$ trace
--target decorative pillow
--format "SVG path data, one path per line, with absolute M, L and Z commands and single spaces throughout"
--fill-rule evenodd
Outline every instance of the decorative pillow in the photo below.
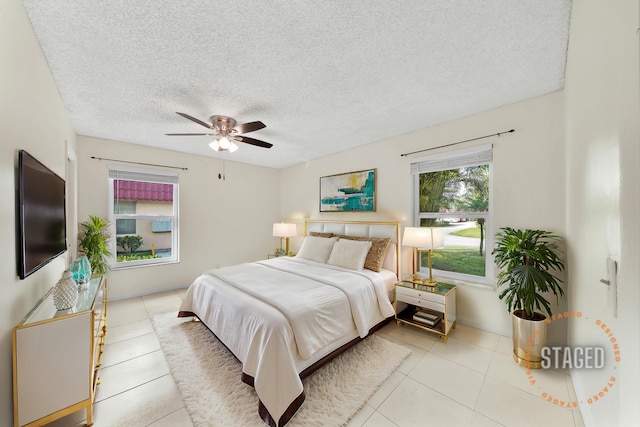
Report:
M 371 241 L 360 241 L 345 239 L 340 239 L 334 244 L 329 258 L 326 264 L 334 265 L 355 270 L 362 270 L 364 267 L 365 260 L 372 245 Z
M 333 237 L 333 233 L 329 232 L 316 232 L 312 231 L 307 234 L 311 236 L 326 238 L 330 238 Z
M 323 263 L 327 263 L 333 247 L 336 242 L 337 238 L 325 238 L 314 236 L 306 236 L 296 256 L 302 258 Z
M 353 236 L 339 235 L 339 239 L 346 239 L 360 241 L 371 241 L 372 246 L 365 260 L 364 268 L 377 272 L 380 272 L 392 238 L 373 238 Z

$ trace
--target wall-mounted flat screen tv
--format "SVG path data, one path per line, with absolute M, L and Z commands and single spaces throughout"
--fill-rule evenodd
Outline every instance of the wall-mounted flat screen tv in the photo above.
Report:
M 48 263 L 66 250 L 66 221 L 65 198 L 65 181 L 60 177 L 24 150 L 20 150 L 18 162 L 17 207 L 18 221 L 17 225 L 18 275 L 22 280 Z

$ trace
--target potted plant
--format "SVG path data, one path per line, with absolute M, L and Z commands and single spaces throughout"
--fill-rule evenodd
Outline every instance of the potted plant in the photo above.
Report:
M 504 287 L 498 297 L 505 301 L 508 309 L 512 314 L 513 341 L 514 347 L 513 357 L 517 363 L 528 368 L 541 368 L 541 349 L 546 343 L 546 316 L 539 311 L 543 309 L 551 318 L 552 312 L 550 304 L 545 295 L 554 294 L 557 301 L 565 294 L 561 286 L 562 281 L 551 271 L 563 271 L 564 263 L 559 256 L 559 244 L 561 237 L 549 231 L 527 229 L 523 230 L 504 227 L 496 235 L 495 247 L 492 253 L 495 257 L 495 262 L 500 271 L 497 277 L 498 287 Z
M 91 266 L 92 273 L 99 275 L 105 275 L 109 269 L 108 259 L 111 255 L 108 244 L 109 236 L 109 223 L 104 219 L 93 215 L 89 215 L 90 220 L 80 223 L 79 244 L 80 252 L 87 256 Z

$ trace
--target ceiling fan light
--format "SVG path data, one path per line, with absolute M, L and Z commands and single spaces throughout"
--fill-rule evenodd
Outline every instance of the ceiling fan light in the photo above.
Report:
M 227 137 L 225 136 L 223 136 L 219 138 L 219 146 L 221 150 L 226 150 L 230 148 L 231 144 L 231 143 Z
M 265 148 L 270 148 L 274 145 L 257 139 L 239 135 L 239 134 L 251 132 L 262 129 L 266 127 L 262 122 L 258 121 L 240 124 L 238 125 L 235 119 L 227 116 L 216 115 L 210 116 L 211 124 L 205 122 L 189 115 L 184 113 L 177 112 L 177 114 L 189 120 L 209 129 L 211 133 L 177 133 L 165 134 L 168 136 L 185 136 L 194 135 L 198 136 L 211 135 L 215 136 L 215 140 L 209 143 L 210 148 L 216 152 L 225 151 L 235 152 L 238 148 L 234 141 L 239 141 L 247 144 Z

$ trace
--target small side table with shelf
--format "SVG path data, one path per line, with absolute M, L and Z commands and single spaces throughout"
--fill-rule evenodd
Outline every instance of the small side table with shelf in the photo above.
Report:
M 455 328 L 456 314 L 456 289 L 455 285 L 438 282 L 436 286 L 428 286 L 409 278 L 396 283 L 394 307 L 396 313 L 395 317 L 397 324 L 407 324 L 438 335 L 446 342 L 451 329 Z M 435 322 L 431 319 L 437 319 Z

